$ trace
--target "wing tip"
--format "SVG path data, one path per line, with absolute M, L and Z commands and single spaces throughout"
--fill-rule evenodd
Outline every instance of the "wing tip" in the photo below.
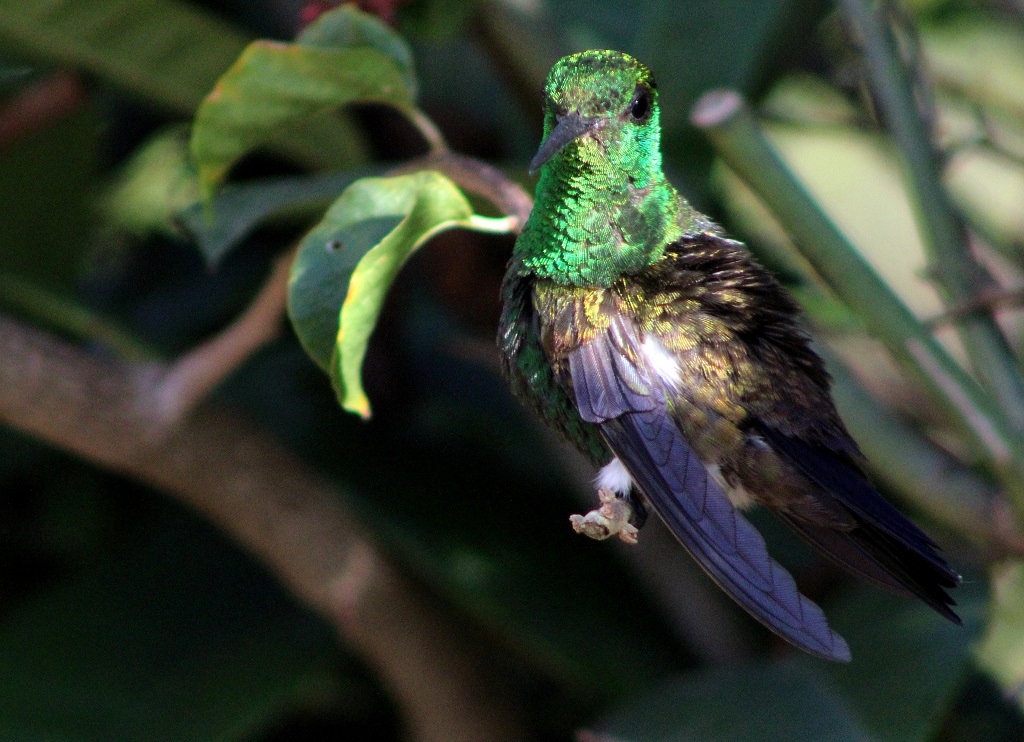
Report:
M 831 644 L 828 648 L 816 649 L 806 645 L 800 646 L 814 655 L 826 660 L 841 663 L 849 663 L 852 659 L 852 654 L 848 645 L 844 638 L 829 628 Z
M 847 663 L 851 661 L 852 654 L 846 640 L 828 625 L 825 615 L 819 606 L 801 594 L 799 598 L 806 619 L 798 627 L 774 620 L 767 620 L 765 616 L 752 615 L 770 630 L 795 647 L 821 659 L 836 662 Z

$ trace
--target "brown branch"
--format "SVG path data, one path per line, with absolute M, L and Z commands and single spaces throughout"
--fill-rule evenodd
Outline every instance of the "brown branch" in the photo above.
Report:
M 489 200 L 505 215 L 514 217 L 518 223 L 517 231 L 522 229 L 532 209 L 533 203 L 532 199 L 522 187 L 497 168 L 473 158 L 450 151 L 440 151 L 423 156 L 395 169 L 394 174 L 413 172 L 426 169 L 439 171 L 465 190 Z
M 480 656 L 465 642 L 465 633 L 436 601 L 397 570 L 368 539 L 342 505 L 338 490 L 257 426 L 222 409 L 203 404 L 177 422 L 154 416 L 152 401 L 168 369 L 156 364 L 134 364 L 95 356 L 0 313 L 0 421 L 89 460 L 164 491 L 208 517 L 267 565 L 290 590 L 334 625 L 342 637 L 377 671 L 403 713 L 412 739 L 428 742 L 526 739 L 512 702 L 495 688 L 491 674 L 479 666 Z

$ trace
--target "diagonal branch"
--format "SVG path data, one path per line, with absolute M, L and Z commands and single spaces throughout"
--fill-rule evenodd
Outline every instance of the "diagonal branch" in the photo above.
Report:
M 291 591 L 334 625 L 342 637 L 374 668 L 402 711 L 412 739 L 424 742 L 476 742 L 526 739 L 511 699 L 494 686 L 493 675 L 480 665 L 482 654 L 467 644 L 464 631 L 437 602 L 407 578 L 383 556 L 341 504 L 341 492 L 257 426 L 222 409 L 203 404 L 179 420 L 158 415 L 152 402 L 167 369 L 159 364 L 135 364 L 92 355 L 0 313 L 0 421 L 165 492 L 207 516 L 268 566 Z
M 86 100 L 85 86 L 77 76 L 69 72 L 56 72 L 31 85 L 0 109 L 0 149 L 5 149 L 24 136 L 43 129 L 80 107 Z

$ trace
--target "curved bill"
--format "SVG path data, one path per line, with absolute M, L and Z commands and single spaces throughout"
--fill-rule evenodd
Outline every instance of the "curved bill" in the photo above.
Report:
M 542 143 L 538 151 L 530 164 L 529 173 L 534 174 L 549 160 L 566 145 L 594 128 L 600 119 L 581 116 L 577 113 L 568 113 L 562 117 Z

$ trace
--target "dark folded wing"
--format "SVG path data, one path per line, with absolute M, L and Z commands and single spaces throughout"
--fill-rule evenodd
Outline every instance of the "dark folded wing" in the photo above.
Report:
M 961 619 L 950 609 L 957 604 L 945 590 L 958 586 L 960 578 L 939 554 L 937 544 L 880 495 L 846 457 L 827 448 L 788 436 L 763 425 L 758 431 L 770 445 L 820 487 L 821 497 L 832 499 L 827 504 L 831 509 L 840 508 L 856 526 L 846 530 L 816 527 L 812 518 L 784 517 L 789 525 L 822 553 L 849 570 L 896 591 L 917 595 L 941 615 L 958 624 Z
M 715 582 L 761 623 L 802 649 L 827 659 L 845 661 L 851 658 L 845 641 L 829 628 L 821 608 L 800 594 L 790 574 L 770 557 L 761 535 L 740 515 L 690 447 L 666 409 L 666 392 L 661 383 L 643 364 L 629 327 L 613 320 L 611 329 L 573 351 L 569 358 L 569 371 L 577 406 L 584 420 L 599 425 L 604 437 L 663 521 Z

